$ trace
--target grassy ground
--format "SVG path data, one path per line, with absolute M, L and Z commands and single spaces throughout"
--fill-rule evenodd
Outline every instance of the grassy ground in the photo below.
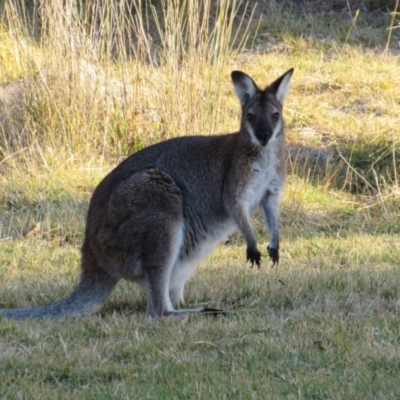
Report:
M 251 74 L 257 82 L 266 83 L 293 66 L 296 74 L 284 109 L 291 155 L 282 208 L 282 252 L 280 264 L 272 269 L 265 259 L 260 271 L 245 264 L 245 245 L 239 234 L 202 262 L 186 290 L 186 301 L 190 307 L 203 303 L 228 311 L 226 316 L 192 316 L 181 319 L 167 318 L 151 323 L 144 318 L 145 298 L 136 286 L 121 282 L 101 314 L 64 321 L 24 322 L 0 320 L 0 394 L 2 398 L 179 398 L 216 398 L 399 399 L 400 351 L 400 241 L 400 193 L 398 183 L 400 142 L 398 29 L 386 30 L 399 22 L 388 13 L 346 10 L 332 12 L 317 7 L 313 11 L 270 1 L 262 20 L 249 26 L 247 42 L 232 48 L 231 39 L 241 18 L 228 17 L 235 5 L 207 18 L 208 34 L 205 25 L 183 43 L 179 19 L 169 26 L 177 28 L 157 37 L 157 14 L 148 10 L 151 36 L 142 34 L 127 52 L 125 40 L 111 40 L 105 27 L 101 38 L 93 37 L 89 53 L 83 32 L 55 8 L 40 17 L 54 28 L 53 34 L 43 32 L 39 42 L 32 42 L 17 21 L 15 8 L 5 8 L 0 38 L 0 78 L 5 88 L 22 81 L 29 91 L 11 86 L 24 101 L 16 105 L 1 92 L 0 102 L 13 118 L 0 114 L 0 264 L 0 306 L 4 308 L 47 304 L 67 296 L 76 282 L 87 204 L 95 185 L 121 158 L 141 147 L 175 135 L 231 131 L 237 128 L 239 107 L 228 78 L 231 69 L 241 69 Z M 253 222 L 265 255 L 268 239 L 258 213 Z M 245 36 L 251 13 L 248 9 L 240 33 Z M 255 22 L 262 16 L 260 9 L 253 14 Z

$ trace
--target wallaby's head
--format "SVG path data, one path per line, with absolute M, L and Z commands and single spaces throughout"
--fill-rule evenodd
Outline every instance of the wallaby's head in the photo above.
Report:
M 250 76 L 240 71 L 233 71 L 231 74 L 236 93 L 242 105 L 242 110 L 241 133 L 249 135 L 252 143 L 257 146 L 266 146 L 270 140 L 274 140 L 283 133 L 282 105 L 289 88 L 289 83 L 294 69 L 292 68 L 263 90 L 258 87 Z

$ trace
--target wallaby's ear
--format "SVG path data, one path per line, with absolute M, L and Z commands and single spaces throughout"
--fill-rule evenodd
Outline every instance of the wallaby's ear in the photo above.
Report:
M 254 81 L 246 74 L 240 71 L 234 71 L 230 74 L 232 79 L 236 93 L 243 107 L 250 98 L 254 96 L 258 89 L 258 88 Z
M 282 103 L 286 96 L 288 92 L 290 80 L 292 75 L 294 71 L 294 68 L 291 68 L 280 77 L 276 80 L 267 88 L 268 90 L 273 92 L 275 95 L 278 101 Z

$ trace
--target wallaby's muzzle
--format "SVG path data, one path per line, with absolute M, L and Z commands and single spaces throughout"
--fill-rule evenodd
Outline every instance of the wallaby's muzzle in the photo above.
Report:
M 267 118 L 263 117 L 259 118 L 256 124 L 255 129 L 255 135 L 261 146 L 265 147 L 268 143 L 273 133 L 273 129 Z
M 261 145 L 261 146 L 265 147 L 268 143 L 271 136 L 270 134 L 266 133 L 262 134 L 257 135 L 257 139 L 258 139 Z

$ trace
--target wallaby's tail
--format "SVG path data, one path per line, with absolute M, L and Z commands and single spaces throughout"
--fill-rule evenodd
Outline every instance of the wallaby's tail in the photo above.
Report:
M 69 316 L 77 316 L 83 314 L 89 314 L 94 313 L 100 310 L 107 300 L 111 292 L 117 281 L 104 272 L 97 270 L 95 276 L 86 277 L 83 272 L 80 283 L 73 293 L 65 299 L 59 302 L 46 306 L 34 308 L 24 308 L 8 309 L 4 310 L 0 309 L 0 315 L 10 319 L 23 320 L 31 318 L 37 319 L 48 318 L 61 318 Z

